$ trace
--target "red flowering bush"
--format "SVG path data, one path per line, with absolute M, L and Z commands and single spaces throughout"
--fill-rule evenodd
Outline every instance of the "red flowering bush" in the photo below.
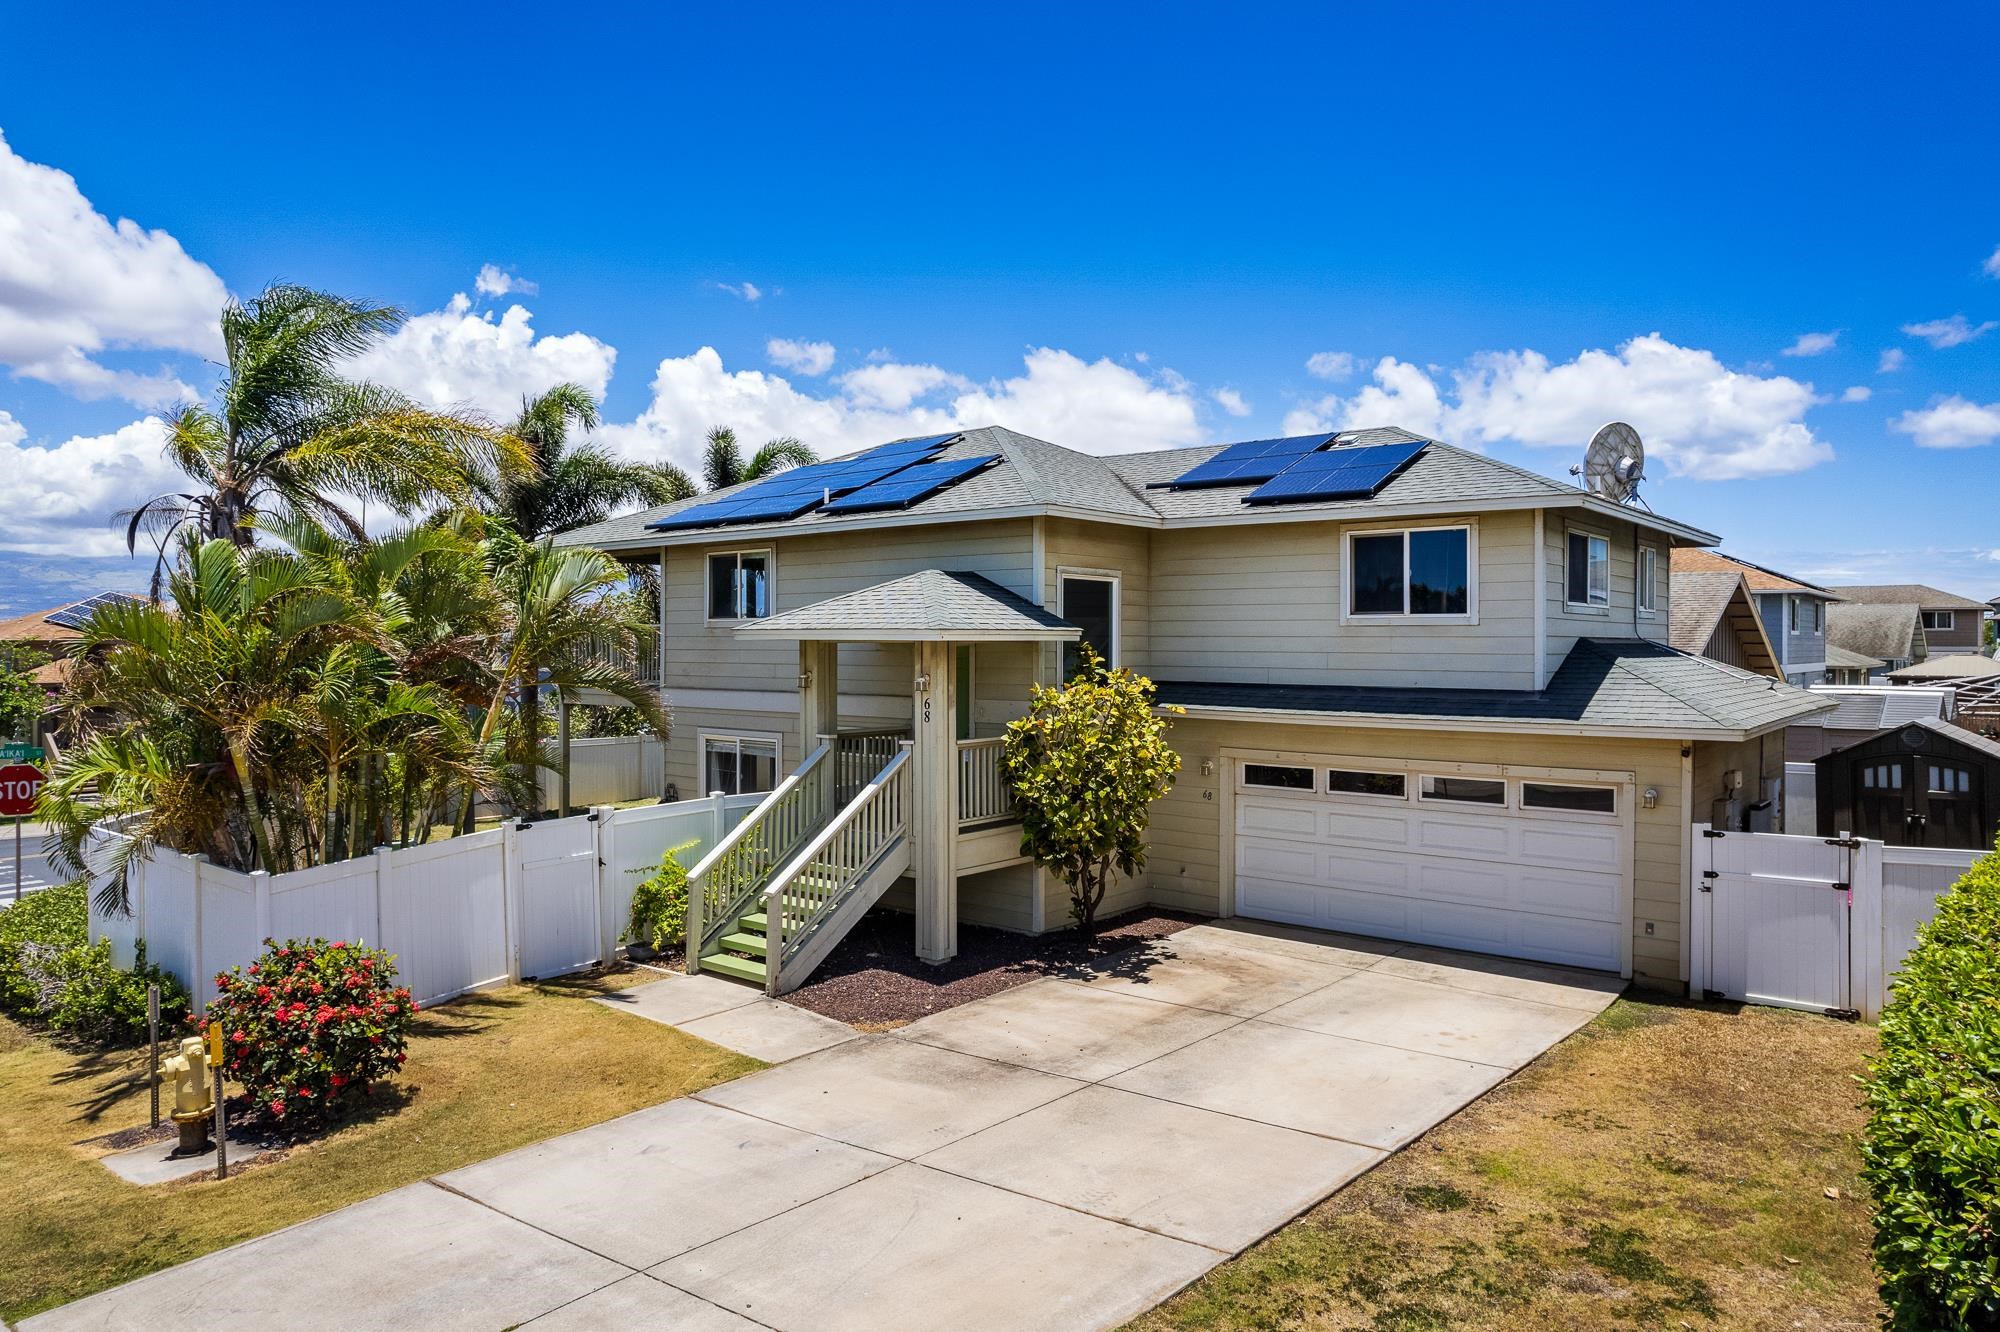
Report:
M 244 1088 L 260 1112 L 285 1123 L 312 1126 L 324 1122 L 341 1099 L 367 1092 L 371 1084 L 392 1076 L 404 1063 L 408 1031 L 419 1008 L 407 987 L 398 987 L 391 955 L 361 945 L 316 939 L 278 941 L 267 939 L 259 961 L 216 977 L 218 993 L 204 1020 L 220 1021 L 225 1039 L 225 1073 Z

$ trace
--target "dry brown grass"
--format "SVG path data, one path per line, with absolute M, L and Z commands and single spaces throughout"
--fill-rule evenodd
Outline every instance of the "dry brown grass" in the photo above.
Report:
M 217 1183 L 211 1176 L 143 1189 L 123 1183 L 92 1158 L 103 1153 L 83 1140 L 147 1122 L 144 1050 L 81 1054 L 54 1047 L 0 1017 L 0 1318 L 11 1320 L 414 1181 L 739 1076 L 759 1064 L 679 1032 L 587 1001 L 593 993 L 655 978 L 642 971 L 601 978 L 575 978 L 472 995 L 422 1014 L 410 1044 L 408 1065 L 378 1111 L 305 1148 Z
M 1533 1330 L 1610 1328 L 1873 1329 L 1881 1314 L 1869 1260 L 1870 1226 L 1859 1190 L 1857 1135 L 1863 1119 L 1854 1076 L 1876 1044 L 1873 1030 L 1800 1013 L 1643 999 L 1620 1001 L 1576 1037 L 1364 1178 L 1134 1325 L 1149 1332 L 1172 1328 L 1369 1329 L 1392 1332 L 1471 1328 Z

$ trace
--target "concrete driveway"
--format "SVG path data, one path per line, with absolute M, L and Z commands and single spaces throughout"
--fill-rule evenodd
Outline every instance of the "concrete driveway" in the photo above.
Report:
M 700 979 L 674 978 L 635 992 L 637 1013 L 677 1013 L 717 1034 L 785 1027 L 786 1045 L 812 1049 L 764 1072 L 399 1190 L 28 1320 L 24 1330 L 238 1323 L 274 1327 L 798 1329 L 1084 1329 L 1116 1326 L 1294 1217 L 1505 1078 L 1605 1008 L 1621 986 L 1613 978 L 1233 921 L 1192 928 L 1081 976 L 1040 980 L 877 1036 L 807 1032 Z

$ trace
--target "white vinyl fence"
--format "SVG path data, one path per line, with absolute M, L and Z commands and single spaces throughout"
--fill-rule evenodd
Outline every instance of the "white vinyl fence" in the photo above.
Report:
M 764 797 L 719 795 L 668 805 L 612 810 L 496 829 L 280 875 L 234 872 L 160 847 L 130 870 L 130 914 L 104 913 L 91 901 L 90 937 L 110 939 L 119 965 L 130 965 L 142 939 L 149 959 L 187 982 L 201 1008 L 214 996 L 214 975 L 256 959 L 266 937 L 361 941 L 395 954 L 400 975 L 421 1003 L 433 1003 L 493 983 L 575 970 L 614 956 L 637 884 L 671 846 L 694 844 L 680 859 L 689 868 Z M 90 858 L 98 864 L 119 832 L 101 829 Z
M 659 736 L 638 736 L 571 739 L 570 746 L 570 807 L 581 809 L 642 799 L 658 799 L 665 788 L 665 743 Z M 561 773 L 546 768 L 539 774 L 544 808 L 554 808 L 560 799 Z M 560 759 L 552 744 L 550 757 Z
M 1699 823 L 1692 828 L 1690 942 L 1691 989 L 1698 994 L 1814 1011 L 1850 1012 L 1872 1021 L 1887 1002 L 1889 985 L 1914 942 L 1916 930 L 1935 913 L 1937 902 L 1984 852 L 1973 850 L 1891 847 L 1878 841 L 1762 833 L 1716 832 Z

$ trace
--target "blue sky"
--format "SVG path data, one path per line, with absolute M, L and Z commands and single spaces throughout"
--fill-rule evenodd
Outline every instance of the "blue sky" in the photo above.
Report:
M 0 608 L 25 609 L 46 591 L 133 576 L 110 549 L 109 514 L 160 480 L 146 419 L 213 381 L 202 324 L 215 300 L 283 279 L 394 301 L 416 316 L 408 335 L 361 368 L 417 394 L 496 411 L 559 376 L 603 387 L 614 447 L 686 462 L 706 424 L 799 434 L 828 451 L 936 424 L 1000 422 L 1085 449 L 1163 446 L 1341 424 L 1403 423 L 1560 476 L 1602 419 L 1631 419 L 1654 448 L 1653 506 L 1723 534 L 1727 549 L 1824 581 L 1922 580 L 1987 598 L 2000 588 L 2000 202 L 2000 107 L 1990 83 L 2000 10 L 1826 6 L 1373 10 L 1190 7 L 780 8 L 599 6 L 582 16 L 529 7 L 133 8 L 7 5 L 0 66 L 0 461 L 29 483 L 1 491 Z

